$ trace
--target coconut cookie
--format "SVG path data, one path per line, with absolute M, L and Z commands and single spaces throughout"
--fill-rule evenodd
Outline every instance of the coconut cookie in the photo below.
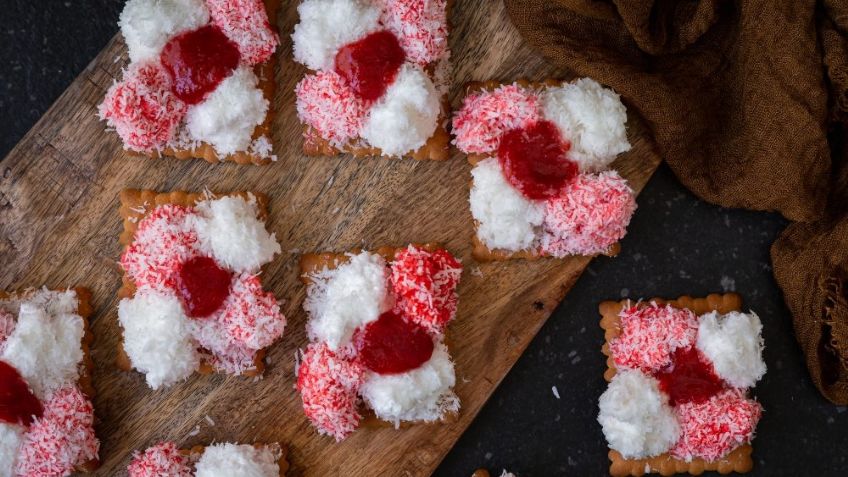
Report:
M 98 110 L 100 118 L 121 137 L 126 150 L 153 157 L 202 158 L 210 162 L 231 161 L 243 164 L 263 164 L 275 159 L 270 138 L 270 124 L 273 113 L 275 51 L 279 43 L 275 23 L 279 0 L 128 0 L 120 16 L 119 25 L 128 49 L 130 62 L 121 79 L 111 86 Z
M 124 230 L 120 242 L 125 247 L 119 262 L 125 275 L 117 314 L 123 333 L 123 341 L 117 363 L 124 370 L 135 369 L 144 374 L 148 385 L 157 389 L 185 379 L 194 372 L 208 373 L 215 371 L 229 374 L 254 376 L 262 374 L 265 349 L 282 336 L 286 321 L 273 294 L 264 290 L 259 277 L 262 266 L 270 262 L 281 250 L 274 233 L 266 231 L 266 200 L 264 196 L 247 193 L 219 196 L 179 192 L 160 194 L 150 191 L 126 190 L 121 193 L 121 214 L 124 220 Z
M 445 343 L 445 330 L 456 314 L 458 301 L 457 288 L 463 267 L 447 250 L 434 245 L 411 245 L 405 248 L 382 248 L 373 253 L 367 251 L 344 254 L 310 254 L 302 256 L 301 269 L 308 294 L 303 306 L 309 316 L 307 331 L 310 343 L 299 359 L 297 387 L 301 395 L 305 413 L 320 433 L 342 440 L 352 433 L 363 420 L 363 408 L 375 418 L 398 427 L 402 423 L 443 421 L 458 412 L 461 403 L 452 390 L 456 380 L 454 366 Z
M 93 428 L 95 419 L 91 399 L 94 393 L 91 383 L 92 362 L 89 356 L 89 348 L 92 338 L 88 328 L 88 319 L 92 313 L 89 290 L 80 288 L 58 291 L 43 289 L 11 294 L 0 292 L 0 477 L 24 476 L 37 477 L 53 477 L 68 476 L 75 472 L 91 472 L 99 467 L 99 443 Z
M 681 298 L 667 303 L 661 300 L 634 303 L 628 300 L 603 303 L 599 306 L 606 338 L 604 353 L 608 356 L 607 389 L 600 398 L 598 419 L 610 448 L 610 473 L 614 476 L 685 473 L 699 475 L 706 470 L 723 473 L 751 471 L 753 465 L 750 445 L 762 412 L 762 406 L 750 396 L 750 390 L 765 374 L 766 366 L 762 358 L 763 343 L 760 318 L 753 312 L 741 313 L 741 299 L 737 294 L 711 295 L 704 299 Z
M 630 149 L 625 130 L 626 111 L 617 94 L 587 77 L 570 83 L 551 81 L 540 83 L 519 82 L 503 85 L 492 82 L 471 84 L 460 110 L 453 117 L 454 142 L 473 164 L 470 206 L 476 229 L 473 256 L 482 261 L 522 258 L 615 255 L 636 206 L 634 193 L 625 180 L 610 165 L 617 155 Z
M 132 463 L 127 467 L 129 477 L 284 477 L 288 469 L 287 450 L 278 444 L 256 445 L 243 445 L 228 443 L 218 443 L 206 447 L 198 446 L 188 450 L 181 450 L 172 442 L 162 442 L 141 452 L 134 452 Z
M 448 113 L 446 101 L 449 86 L 448 11 L 449 0 L 304 0 L 298 8 L 300 18 L 292 35 L 295 59 L 311 70 L 295 87 L 298 118 L 304 126 L 304 154 L 330 156 L 345 152 L 358 156 L 385 156 L 440 160 L 448 159 L 449 137 L 444 125 Z

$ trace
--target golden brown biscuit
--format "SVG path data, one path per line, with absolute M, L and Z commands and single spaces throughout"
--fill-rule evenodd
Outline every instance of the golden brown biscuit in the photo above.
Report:
M 510 251 L 499 249 L 491 250 L 477 238 L 477 231 L 479 224 L 475 221 L 475 233 L 472 239 L 472 255 L 475 260 L 482 262 L 501 261 L 521 259 L 528 260 L 535 260 L 548 257 L 540 254 L 535 250 Z M 505 83 L 494 81 L 480 81 L 465 83 L 465 96 L 480 91 L 491 91 L 505 85 L 516 84 L 524 88 L 539 89 L 550 86 L 556 86 L 562 84 L 562 80 L 550 79 L 535 83 L 525 79 L 520 79 L 513 82 Z M 481 161 L 492 156 L 484 154 L 467 154 L 467 160 L 472 166 L 476 166 Z M 621 249 L 620 244 L 616 243 L 605 254 L 598 254 L 612 257 L 617 256 Z
M 193 149 L 177 149 L 167 148 L 161 151 L 152 151 L 148 154 L 135 151 L 128 151 L 129 154 L 154 158 L 171 157 L 184 160 L 196 158 L 205 160 L 210 163 L 216 163 L 226 161 L 244 165 L 245 164 L 265 165 L 271 162 L 270 158 L 261 157 L 246 151 L 239 151 L 221 158 L 210 144 L 203 142 Z M 276 84 L 275 73 L 278 62 L 278 52 L 276 52 L 264 63 L 254 66 L 254 72 L 259 80 L 258 86 L 269 103 L 269 107 L 264 122 L 256 127 L 251 138 L 255 140 L 263 135 L 271 139 L 271 125 L 276 114 L 275 101 Z M 277 28 L 277 15 L 280 5 L 280 0 L 264 0 L 269 22 L 275 31 Z
M 658 456 L 642 459 L 627 459 L 615 450 L 610 449 L 608 454 L 610 461 L 610 474 L 614 477 L 641 476 L 647 473 L 657 473 L 667 477 L 676 473 L 688 473 L 692 475 L 699 475 L 706 471 L 716 471 L 722 474 L 733 472 L 744 473 L 751 471 L 753 467 L 751 455 L 753 447 L 749 444 L 739 446 L 722 459 L 712 462 L 697 458 L 689 462 L 675 458 L 666 453 Z M 700 315 L 713 311 L 724 314 L 733 311 L 741 311 L 742 301 L 740 295 L 733 293 L 711 294 L 704 298 L 694 298 L 687 296 L 682 296 L 673 301 L 656 298 L 642 303 L 646 306 L 651 302 L 670 305 L 674 307 L 688 309 L 696 315 Z M 626 307 L 632 306 L 632 300 L 604 301 L 598 306 L 601 317 L 600 326 L 605 332 L 605 342 L 601 350 L 607 357 L 607 368 L 603 377 L 609 382 L 616 373 L 615 365 L 609 350 L 609 342 L 620 334 L 619 312 Z
M 176 191 L 168 193 L 160 193 L 149 190 L 125 189 L 120 194 L 121 205 L 119 210 L 123 223 L 123 231 L 118 241 L 124 250 L 132 244 L 134 235 L 140 221 L 157 206 L 168 204 L 192 207 L 199 201 L 209 197 L 204 193 L 191 193 L 183 191 Z M 266 221 L 268 216 L 267 209 L 268 197 L 261 193 L 236 192 L 231 194 L 213 195 L 218 196 L 239 196 L 246 199 L 250 193 L 255 197 L 260 219 Z M 136 286 L 124 271 L 122 277 L 122 286 L 118 292 L 118 299 L 129 298 L 135 295 Z M 264 370 L 264 358 L 267 350 L 263 349 L 257 352 L 254 362 L 254 369 L 243 372 L 245 376 L 252 377 L 261 375 Z M 123 340 L 118 345 L 116 364 L 119 369 L 126 371 L 132 371 L 132 365 L 123 347 Z M 215 372 L 214 366 L 206 362 L 202 362 L 198 371 L 201 374 L 210 374 Z
M 450 119 L 450 106 L 447 94 L 442 97 L 442 112 L 438 119 L 438 126 L 426 143 L 419 149 L 403 156 L 403 157 L 417 160 L 429 160 L 440 161 L 447 160 L 450 156 L 450 144 L 451 138 L 446 126 Z M 376 156 L 382 156 L 381 150 L 375 148 L 358 145 L 348 145 L 341 149 L 337 148 L 321 137 L 315 129 L 304 124 L 303 137 L 303 153 L 308 156 L 333 156 L 343 153 L 351 154 L 356 158 L 360 158 Z M 447 0 L 446 5 L 448 24 L 448 36 L 451 30 L 450 15 L 454 0 Z M 437 64 L 430 64 L 425 68 L 432 79 L 436 68 Z
M 85 287 L 74 287 L 78 303 L 77 314 L 83 319 L 84 333 L 81 342 L 81 346 L 83 353 L 83 364 L 77 384 L 79 388 L 89 399 L 93 399 L 96 393 L 92 383 L 93 367 L 93 361 L 90 353 L 90 349 L 93 339 L 89 324 L 89 320 L 94 311 L 91 302 L 91 292 Z M 12 292 L 0 291 L 0 301 L 7 300 L 20 300 L 25 299 L 37 291 L 32 289 L 22 291 Z M 100 465 L 99 459 L 93 459 L 75 467 L 75 471 L 89 473 L 95 471 Z M 53 291 L 65 291 L 56 289 Z
M 312 283 L 310 275 L 324 269 L 332 270 L 345 263 L 350 259 L 349 254 L 361 253 L 361 249 L 355 249 L 347 253 L 322 252 L 318 253 L 306 253 L 301 256 L 300 263 L 301 280 L 306 286 Z M 380 419 L 370 409 L 360 406 L 361 426 L 371 428 L 379 428 L 394 427 L 394 424 Z M 384 246 L 371 251 L 389 261 L 393 260 L 397 252 L 406 247 L 394 247 Z M 404 428 L 414 425 L 444 423 L 452 423 L 458 421 L 458 413 L 452 413 L 445 416 L 442 420 L 430 423 L 406 422 L 401 422 L 399 427 Z M 430 252 L 444 248 L 440 243 L 425 243 L 423 244 L 410 244 Z M 445 341 L 450 349 L 450 337 L 446 335 Z

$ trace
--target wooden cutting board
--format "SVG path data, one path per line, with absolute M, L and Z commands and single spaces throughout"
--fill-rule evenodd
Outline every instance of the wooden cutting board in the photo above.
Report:
M 282 39 L 274 139 L 279 161 L 268 166 L 210 165 L 202 161 L 154 160 L 127 157 L 114 134 L 105 132 L 94 110 L 128 58 L 122 40 L 116 36 L 0 164 L 0 290 L 31 286 L 86 286 L 92 289 L 96 313 L 93 319 L 97 428 L 101 441 L 102 475 L 122 475 L 133 451 L 167 438 L 185 447 L 217 441 L 281 441 L 291 446 L 292 475 L 430 475 L 587 265 L 589 258 L 481 264 L 470 259 L 472 222 L 467 202 L 470 166 L 459 153 L 446 162 L 421 162 L 377 159 L 307 158 L 300 153 L 301 129 L 296 118 L 293 89 L 304 70 L 292 61 L 289 35 L 297 18 L 294 0 L 280 11 Z M 149 391 L 140 374 L 119 372 L 113 364 L 119 335 L 116 293 L 120 285 L 118 192 L 126 187 L 167 190 L 260 191 L 271 196 L 269 226 L 281 241 L 284 252 L 264 273 L 264 282 L 283 302 L 289 324 L 282 342 L 271 348 L 264 380 L 216 376 L 197 376 L 163 391 Z M 359 246 L 401 245 L 411 242 L 441 241 L 462 258 L 465 265 L 458 318 L 451 329 L 462 409 L 459 420 L 450 424 L 361 430 L 340 445 L 314 432 L 302 412 L 293 374 L 295 351 L 306 344 L 302 303 L 305 291 L 296 274 L 299 251 L 344 250 Z M 451 40 L 454 66 L 453 104 L 469 80 L 566 77 L 529 49 L 510 24 L 500 1 L 456 2 Z M 632 117 L 628 127 L 633 149 L 614 164 L 636 190 L 641 189 L 660 162 L 642 126 Z M 597 322 L 597 316 L 565 318 Z

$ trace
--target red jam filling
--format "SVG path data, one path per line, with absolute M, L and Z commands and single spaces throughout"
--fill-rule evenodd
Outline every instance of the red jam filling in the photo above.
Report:
M 171 39 L 165 46 L 160 55 L 160 60 L 173 79 L 173 94 L 189 105 L 199 103 L 225 78 L 238 66 L 240 58 L 238 47 L 216 26 L 212 24 L 181 34 Z
M 0 421 L 8 423 L 29 426 L 35 418 L 40 418 L 43 413 L 43 408 L 41 403 L 38 399 L 30 390 L 27 384 L 15 368 L 4 362 L 0 361 Z
M 570 148 L 570 144 L 562 139 L 559 130 L 556 125 L 549 121 L 540 121 L 525 128 L 513 129 L 503 135 L 498 150 L 498 157 L 504 173 L 508 181 L 528 198 L 534 200 L 544 200 L 558 196 L 566 184 L 578 174 L 578 165 L 567 158 L 567 152 Z
M 400 316 L 391 311 L 383 314 L 376 320 L 367 325 L 361 335 L 358 344 L 362 361 L 367 368 L 379 374 L 395 374 L 404 372 L 417 368 L 430 359 L 434 349 L 433 341 L 429 334 L 420 326 L 405 320 Z
M 381 97 L 395 78 L 401 66 L 405 60 L 405 53 L 395 35 L 388 31 L 380 31 L 371 34 L 355 42 L 343 46 L 338 52 L 335 58 L 335 71 L 346 79 L 348 83 L 357 95 L 367 101 L 372 101 Z
M 706 401 L 714 395 L 725 389 L 725 385 L 721 378 L 717 376 L 712 365 L 703 359 L 695 346 L 687 349 L 678 348 L 674 353 L 672 366 L 668 369 L 657 373 L 655 377 L 659 380 L 661 390 L 668 395 L 671 406 L 691 402 L 700 403 Z
M 206 257 L 195 257 L 183 263 L 177 275 L 176 291 L 181 297 L 184 309 L 187 315 L 192 318 L 202 318 L 207 317 L 219 309 L 230 293 L 230 287 L 233 275 L 228 271 L 219 267 L 213 259 Z

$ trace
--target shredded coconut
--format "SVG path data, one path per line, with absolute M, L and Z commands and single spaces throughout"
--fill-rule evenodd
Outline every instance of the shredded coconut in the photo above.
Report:
M 334 437 L 337 441 L 341 441 L 353 432 L 359 424 L 361 417 L 357 411 L 358 393 L 363 381 L 365 370 L 360 364 L 335 353 L 322 343 L 312 343 L 308 347 L 299 364 L 297 374 L 297 389 L 301 394 L 304 412 L 320 433 Z
M 184 314 L 182 305 L 177 297 L 170 293 L 159 292 L 147 289 L 138 289 L 134 298 L 122 299 L 119 304 L 118 317 L 123 330 L 124 348 L 134 368 L 146 375 L 147 384 L 154 389 L 172 384 L 189 376 L 199 367 L 200 357 L 196 349 L 196 344 L 191 336 L 189 319 Z
M 213 23 L 219 27 L 230 40 L 238 46 L 242 63 L 250 66 L 265 62 L 271 57 L 279 43 L 278 35 L 271 27 L 263 0 L 205 0 Z
M 448 48 L 447 7 L 447 0 L 382 0 L 382 24 L 397 36 L 408 58 L 422 66 L 435 62 L 447 53 Z
M 193 226 L 197 220 L 193 211 L 189 208 L 177 205 L 167 204 L 157 207 L 138 224 L 132 243 L 121 256 L 121 266 L 137 287 L 147 287 L 160 290 L 174 288 L 176 284 L 176 275 L 182 263 L 198 255 L 199 251 L 198 238 Z
M 263 291 L 261 282 L 257 276 L 243 274 L 234 278 L 231 286 L 230 293 L 219 310 L 209 317 L 204 319 L 190 320 L 189 327 L 201 346 L 213 353 L 215 366 L 231 374 L 240 374 L 253 367 L 257 351 L 270 345 L 283 335 L 286 321 L 273 294 Z
M 258 218 L 258 210 L 255 198 L 251 195 L 248 200 L 238 196 L 227 196 L 216 199 L 198 202 L 195 208 L 194 224 L 201 249 L 221 264 L 237 272 L 257 272 L 262 265 L 271 261 L 274 255 L 280 253 L 281 249 L 274 234 L 266 232 L 265 223 Z
M 148 60 L 158 60 L 161 50 L 171 38 L 183 32 L 196 29 L 207 24 L 210 17 L 205 0 L 128 0 L 122 12 L 118 23 L 127 45 L 131 61 L 136 62 Z
M 103 102 L 98 108 L 99 117 L 115 130 L 123 141 L 125 148 L 137 151 L 146 152 L 163 147 L 175 138 L 180 125 L 186 114 L 187 106 L 171 92 L 172 81 L 170 76 L 160 64 L 155 62 L 134 63 L 124 72 L 122 81 L 114 83 L 107 92 Z
M 392 422 L 397 426 L 403 421 L 421 421 L 430 422 L 441 419 L 448 413 L 457 412 L 460 406 L 459 400 L 452 390 L 455 380 L 454 365 L 449 356 L 447 348 L 442 342 L 435 346 L 430 360 L 415 369 L 404 373 L 383 375 L 368 373 L 361 389 L 363 399 L 379 418 Z
M 499 87 L 492 91 L 483 91 L 469 95 L 464 99 L 462 107 L 454 116 L 452 129 L 455 136 L 454 143 L 464 153 L 491 153 L 497 150 L 502 135 L 508 131 L 527 127 L 540 119 L 539 100 L 534 92 L 514 84 Z
M 10 313 L 4 310 L 0 309 L 0 352 L 1 354 L 6 340 L 11 335 L 14 330 L 15 326 L 15 320 L 14 316 Z
M 733 312 L 723 315 L 714 312 L 701 316 L 698 331 L 697 346 L 712 363 L 717 375 L 733 386 L 742 389 L 754 386 L 766 373 L 766 365 L 762 358 L 763 340 L 761 335 L 762 325 L 758 316 L 754 312 L 748 313 Z
M 251 144 L 254 129 L 264 121 L 270 104 L 258 86 L 258 79 L 249 67 L 242 66 L 236 69 L 230 76 L 223 80 L 213 92 L 202 102 L 189 108 L 186 117 L 186 128 L 193 139 L 211 144 L 219 156 L 224 157 L 239 151 L 247 150 Z
M 655 379 L 634 370 L 622 370 L 616 374 L 599 400 L 599 414 L 598 419 L 610 447 L 620 453 L 626 458 L 641 458 L 658 455 L 670 449 L 676 442 L 680 433 L 680 427 L 675 417 L 673 409 L 669 406 L 667 396 L 662 393 Z
M 533 247 L 537 236 L 537 229 L 542 225 L 544 218 L 544 204 L 529 200 L 507 182 L 496 159 L 490 158 L 479 162 L 472 171 L 473 181 L 470 194 L 470 206 L 472 214 L 477 223 L 477 236 L 489 249 L 502 249 L 512 251 L 524 250 Z
M 142 453 L 135 452 L 132 461 L 128 467 L 128 477 L 191 477 L 193 474 L 188 464 L 188 459 L 182 455 L 174 442 L 163 442 L 149 448 Z
M 0 477 L 13 477 L 17 459 L 17 455 L 23 439 L 23 428 L 17 425 L 0 422 Z
M 349 344 L 354 332 L 357 328 L 377 319 L 382 313 L 391 309 L 394 304 L 388 289 L 388 273 L 385 261 L 379 255 L 363 252 L 352 256 L 349 261 L 332 270 L 325 269 L 311 276 L 311 283 L 308 287 L 304 308 L 311 317 L 306 328 L 311 341 L 325 342 L 333 351 Z
M 370 145 L 380 149 L 385 156 L 400 156 L 418 149 L 424 145 L 437 128 L 441 108 L 439 95 L 432 81 L 421 68 L 410 63 L 406 63 L 401 67 L 394 81 L 383 96 L 371 107 L 360 136 Z
M 697 457 L 709 461 L 715 461 L 725 456 L 740 445 L 751 441 L 762 412 L 760 404 L 745 397 L 741 390 L 731 389 L 716 395 L 701 403 L 692 402 L 678 405 L 675 410 L 681 429 L 681 436 L 671 451 L 672 455 L 688 462 Z
M 651 373 L 662 370 L 671 364 L 673 352 L 678 349 L 691 347 L 695 342 L 698 326 L 697 318 L 690 310 L 675 308 L 669 305 L 663 306 L 652 303 L 646 306 L 635 305 L 624 309 L 619 313 L 621 334 L 610 341 L 609 348 L 618 369 L 636 369 Z
M 23 441 L 19 450 L 16 470 L 19 475 L 38 477 L 69 475 L 75 466 L 98 458 L 99 442 L 95 436 L 93 426 L 94 421 L 93 406 L 86 396 L 74 385 L 58 389 L 45 403 L 43 416 L 35 421 L 23 436 Z
M 20 310 L 15 328 L 4 344 L 0 359 L 17 369 L 36 395 L 42 400 L 54 391 L 77 381 L 79 374 L 79 364 L 83 359 L 81 343 L 84 332 L 83 318 L 74 313 L 63 313 L 50 316 L 45 309 L 24 301 L 20 306 Z
M 630 150 L 631 146 L 627 139 L 625 125 L 627 119 L 626 109 L 615 92 L 602 86 L 590 78 L 581 78 L 574 82 L 557 87 L 548 87 L 541 94 L 542 109 L 545 117 L 555 123 L 561 131 L 564 138 L 572 144 L 569 154 L 570 159 L 578 163 L 581 171 L 597 171 L 605 169 L 615 158 L 618 154 Z
M 434 335 L 442 334 L 447 323 L 455 317 L 458 301 L 457 287 L 462 271 L 462 266 L 448 251 L 441 249 L 431 252 L 411 246 L 397 253 L 391 264 L 391 273 L 390 280 L 393 291 L 397 297 L 397 309 L 401 315 L 427 329 Z
M 296 106 L 300 121 L 314 128 L 322 138 L 328 141 L 335 147 L 342 147 L 351 140 L 359 136 L 365 121 L 367 109 L 363 101 L 344 80 L 340 75 L 333 71 L 320 71 L 313 75 L 307 75 L 296 85 L 295 92 L 297 97 Z
M 219 443 L 207 447 L 195 466 L 195 477 L 279 477 L 280 471 L 278 463 L 279 451 L 268 447 L 255 447 L 251 445 L 240 445 L 228 443 Z
M 545 208 L 544 234 L 542 238 L 542 249 L 544 253 L 557 257 L 572 255 L 593 255 L 607 252 L 614 244 L 625 236 L 630 220 L 636 208 L 634 192 L 614 169 L 596 174 L 581 173 L 565 187 L 564 191 L 557 197 L 546 201 Z
M 380 10 L 369 3 L 356 0 L 305 0 L 298 6 L 299 22 L 295 27 L 292 35 L 294 59 L 313 70 L 329 70 L 333 68 L 336 55 L 340 47 L 358 40 L 379 29 Z

